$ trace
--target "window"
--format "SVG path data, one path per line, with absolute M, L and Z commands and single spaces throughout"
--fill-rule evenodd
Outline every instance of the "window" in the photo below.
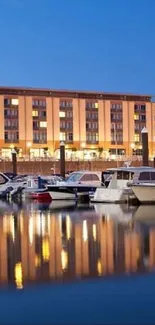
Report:
M 138 114 L 134 114 L 134 120 L 139 120 L 139 115 Z
M 43 121 L 40 121 L 40 127 L 42 128 L 46 128 L 47 126 L 47 122 Z
M 13 142 L 14 143 L 18 142 L 19 138 L 19 133 L 18 132 L 8 131 L 9 132 L 5 132 L 4 136 L 5 138 L 5 142 L 8 143 Z
M 86 130 L 87 130 L 91 129 L 91 123 L 88 123 L 87 121 L 86 126 Z
M 17 98 L 11 98 L 13 99 L 9 98 L 4 98 L 4 107 L 7 107 L 12 105 L 13 106 L 18 106 L 19 104 L 19 99 Z
M 19 104 L 19 100 L 17 99 L 11 99 L 11 104 L 15 106 L 18 106 Z
M 155 172 L 151 172 L 150 174 L 151 176 L 151 180 L 155 181 Z
M 42 110 L 39 110 L 38 113 L 39 117 L 42 117 L 40 118 L 45 117 L 46 119 L 46 111 Z
M 18 114 L 18 109 L 5 109 L 4 112 L 5 119 L 7 117 L 12 117 L 16 116 L 17 118 Z
M 33 133 L 33 142 L 36 143 L 47 143 L 47 135 L 46 131 L 36 131 L 34 132 Z
M 96 174 L 92 174 L 91 177 L 92 177 L 92 181 L 99 181 L 99 178 Z
M 61 120 L 60 123 L 60 128 L 65 128 L 66 126 L 66 125 L 65 121 Z
M 118 172 L 117 173 L 117 179 L 120 179 L 129 180 L 130 173 L 129 172 L 125 172 L 121 171 L 123 172 L 120 171 Z
M 93 102 L 95 101 L 89 102 L 91 101 L 86 101 L 86 109 L 90 110 L 88 109 L 92 110 L 93 109 L 98 109 L 99 105 L 98 102 Z
M 5 119 L 5 129 L 18 129 L 18 120 L 15 119 L 11 120 Z
M 72 101 L 70 100 L 61 100 L 60 103 L 60 107 L 62 108 L 67 107 L 68 108 L 72 108 Z
M 66 117 L 65 116 L 65 112 L 61 111 L 59 113 L 59 117 L 62 118 Z
M 98 129 L 98 123 L 97 122 L 93 122 L 92 124 L 91 122 L 92 129 Z
M 140 141 L 140 137 L 139 134 L 134 134 L 134 142 L 139 142 Z
M 146 115 L 142 114 L 141 116 L 140 114 L 140 120 L 142 121 L 146 121 Z
M 81 177 L 80 181 L 84 182 L 89 181 L 89 182 L 92 181 L 92 175 L 90 174 L 85 174 Z
M 68 118 L 72 118 L 73 116 L 73 115 L 72 111 L 67 111 L 66 114 L 67 119 Z
M 135 111 L 144 112 L 146 111 L 146 105 L 144 104 L 140 105 L 142 104 L 135 104 L 134 109 Z
M 32 115 L 33 117 L 37 117 L 38 115 L 38 111 L 37 110 L 33 110 Z
M 39 121 L 33 121 L 33 129 L 38 129 L 39 127 Z
M 73 127 L 73 123 L 71 122 L 67 122 L 66 125 L 67 130 L 68 129 L 72 129 Z
M 46 107 L 46 100 L 42 99 L 42 100 L 37 99 L 33 99 L 32 102 L 32 106 L 35 107 Z
M 116 124 L 116 129 L 118 130 L 122 130 L 123 129 L 123 125 L 119 123 L 120 124 Z M 113 128 L 113 130 L 114 130 L 114 129 Z
M 86 135 L 86 139 L 88 143 L 97 143 L 98 141 L 98 133 L 87 133 Z
M 73 141 L 73 133 L 67 133 L 67 135 L 66 139 L 68 142 Z
M 122 104 L 120 103 L 111 103 L 111 110 L 121 110 L 122 108 Z
M 60 141 L 65 141 L 66 139 L 66 134 L 64 132 L 60 132 Z
M 11 103 L 11 99 L 5 98 L 4 99 L 4 107 L 6 107 L 10 105 Z
M 149 181 L 150 179 L 150 173 L 148 172 L 141 172 L 139 178 L 139 180 L 144 181 Z

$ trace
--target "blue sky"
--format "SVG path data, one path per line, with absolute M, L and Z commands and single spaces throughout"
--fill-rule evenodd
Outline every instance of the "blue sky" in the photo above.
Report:
M 144 93 L 155 94 L 155 1 L 153 0 L 0 0 L 0 85 L 13 86 L 27 86 L 46 87 L 62 89 L 93 90 L 115 92 Z

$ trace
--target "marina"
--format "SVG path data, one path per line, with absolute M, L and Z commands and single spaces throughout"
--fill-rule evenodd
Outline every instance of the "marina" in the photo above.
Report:
M 155 249 L 155 215 L 153 206 L 129 206 L 125 204 L 84 204 L 61 200 L 48 203 L 35 201 L 30 201 L 20 204 L 13 202 L 0 201 L 0 280 L 1 322 L 9 324 L 20 324 L 23 317 L 27 323 L 31 323 L 31 317 L 33 309 L 33 320 L 35 324 L 48 323 L 51 318 L 51 307 L 47 302 L 47 298 L 52 304 L 52 320 L 57 324 L 83 324 L 84 317 L 90 325 L 96 320 L 101 324 L 106 321 L 115 324 L 116 319 L 123 323 L 127 316 L 130 323 L 134 324 L 138 314 L 139 324 L 147 319 L 148 315 L 146 311 L 137 311 L 137 307 L 148 310 L 152 303 L 151 296 L 154 291 Z M 153 308 L 151 315 L 149 311 L 149 325 L 154 318 Z M 109 298 L 114 309 L 113 314 L 109 310 Z M 63 314 L 58 311 L 58 300 L 62 307 Z M 103 306 L 101 306 L 101 299 L 104 304 L 105 312 L 103 318 Z M 122 307 L 127 313 L 122 316 Z M 9 313 L 8 312 L 8 298 L 10 302 Z M 119 303 L 116 298 L 119 291 Z M 28 312 L 25 317 L 25 306 Z M 17 309 L 20 308 L 20 317 Z M 75 313 L 77 313 L 77 317 L 75 321 Z M 82 311 L 79 315 L 78 310 Z M 93 314 L 90 309 L 93 308 Z
M 47 201 L 69 201 L 100 203 L 124 203 L 128 204 L 155 203 L 155 168 L 145 166 L 139 167 L 125 167 L 108 169 L 104 171 L 97 172 L 89 171 L 77 171 L 70 173 L 66 178 L 56 174 L 45 176 L 15 175 L 11 173 L 0 173 L 0 199 L 12 200 L 17 199 L 23 201 L 27 199 Z

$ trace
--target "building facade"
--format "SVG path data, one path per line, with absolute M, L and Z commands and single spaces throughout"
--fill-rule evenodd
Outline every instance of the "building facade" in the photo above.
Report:
M 61 91 L 46 89 L 20 88 L 0 87 L 0 153 L 2 157 L 10 157 L 12 148 L 17 147 L 20 156 L 42 157 L 45 156 L 59 158 L 59 153 L 60 141 L 64 140 L 66 151 L 66 158 L 91 159 L 101 157 L 104 159 L 116 158 L 116 155 L 128 157 L 141 156 L 142 152 L 141 135 L 141 131 L 144 126 L 148 128 L 149 146 L 149 155 L 152 159 L 155 155 L 155 103 L 152 102 L 151 96 L 146 95 L 136 95 L 89 92 L 71 91 Z

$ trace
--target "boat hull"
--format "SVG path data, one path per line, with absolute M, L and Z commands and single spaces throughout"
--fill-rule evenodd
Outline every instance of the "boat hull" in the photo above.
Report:
M 76 200 L 82 197 L 88 196 L 89 198 L 89 193 L 91 190 L 91 192 L 96 190 L 96 187 L 88 186 L 70 186 L 72 185 L 65 186 L 63 185 L 59 186 L 53 185 L 52 186 L 48 186 L 48 191 L 51 196 L 52 200 Z
M 150 185 L 132 185 L 131 187 L 133 192 L 137 198 L 139 202 L 144 204 L 147 203 L 154 204 L 155 202 L 155 184 L 154 186 Z

